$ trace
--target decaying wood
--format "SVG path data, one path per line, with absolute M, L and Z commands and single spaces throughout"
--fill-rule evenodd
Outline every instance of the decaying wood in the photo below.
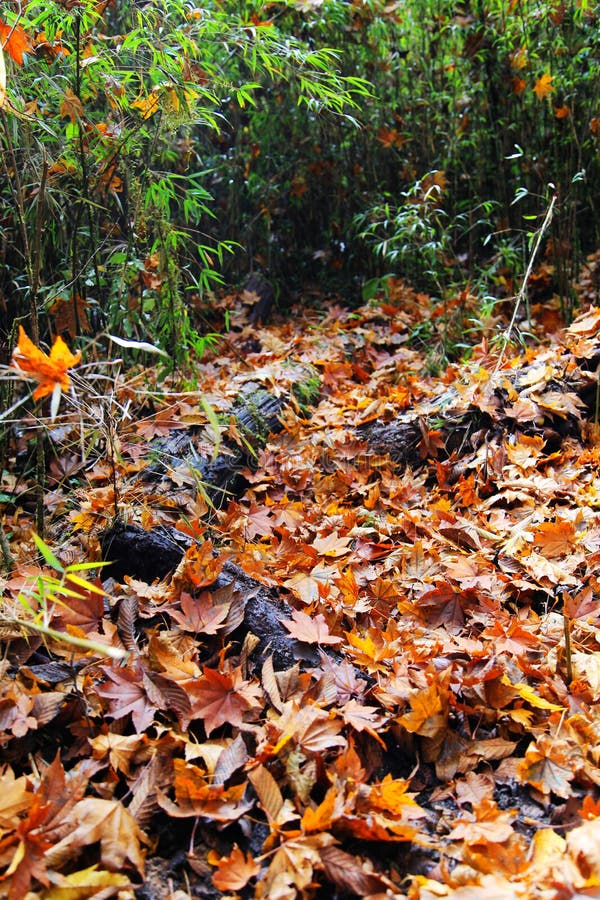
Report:
M 292 610 L 281 598 L 277 591 L 262 585 L 233 563 L 227 562 L 214 585 L 214 589 L 224 588 L 233 582 L 236 593 L 241 595 L 244 605 L 244 618 L 236 632 L 241 641 L 249 632 L 259 639 L 253 653 L 259 659 L 272 655 L 275 669 L 288 669 L 301 659 L 314 665 L 319 662 L 318 653 L 310 646 L 293 639 L 282 624 L 282 619 L 290 618 Z M 104 577 L 122 581 L 126 575 L 148 582 L 164 578 L 174 571 L 194 540 L 176 529 L 163 526 L 146 531 L 139 526 L 116 522 L 102 537 L 103 558 L 109 563 L 103 570 Z M 330 651 L 330 655 L 338 662 L 339 655 Z
M 243 303 L 249 307 L 249 321 L 255 324 L 259 323 L 264 324 L 269 321 L 275 300 L 275 295 L 273 287 L 269 281 L 259 272 L 254 272 L 249 277 L 245 285 L 242 297 Z
M 238 399 L 227 414 L 241 438 L 239 443 L 231 439 L 224 439 L 215 458 L 201 457 L 195 447 L 199 432 L 198 428 L 181 431 L 174 431 L 165 439 L 153 442 L 152 449 L 159 461 L 148 467 L 142 476 L 147 479 L 160 479 L 171 470 L 184 466 L 193 471 L 195 477 L 201 484 L 211 503 L 218 507 L 223 505 L 232 496 L 238 495 L 246 484 L 240 472 L 246 467 L 254 468 L 259 451 L 265 446 L 270 434 L 276 434 L 282 430 L 281 415 L 286 406 L 300 403 L 307 406 L 317 395 L 315 371 L 302 366 L 297 366 L 297 375 L 288 394 L 274 396 L 256 383 L 247 383 Z
M 465 401 L 455 389 L 450 389 L 417 411 L 408 410 L 389 422 L 377 420 L 356 429 L 360 439 L 367 441 L 371 453 L 389 454 L 391 461 L 401 468 L 407 465 L 415 468 L 431 458 L 444 459 L 452 456 L 468 455 L 495 437 L 507 437 L 518 432 L 543 437 L 547 453 L 556 450 L 565 436 L 581 437 L 582 422 L 594 415 L 598 385 L 595 360 L 588 360 L 568 371 L 565 361 L 565 375 L 550 380 L 537 389 L 529 389 L 535 382 L 538 361 L 514 371 L 495 373 L 482 387 L 481 393 L 465 411 Z M 515 400 L 528 400 L 531 405 L 529 412 Z M 437 432 L 434 442 L 430 445 L 430 432 Z M 561 410 L 561 394 L 566 400 Z

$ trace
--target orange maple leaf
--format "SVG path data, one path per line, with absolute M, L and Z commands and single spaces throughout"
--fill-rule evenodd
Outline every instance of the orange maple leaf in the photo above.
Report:
M 203 677 L 188 684 L 187 687 L 193 707 L 193 718 L 203 719 L 207 737 L 217 728 L 226 723 L 239 727 L 243 723 L 245 714 L 259 709 L 260 686 L 244 680 L 239 669 L 223 674 L 217 670 L 204 667 Z
M 213 883 L 218 890 L 225 891 L 238 891 L 245 887 L 249 880 L 260 872 L 260 867 L 249 854 L 244 854 L 235 843 L 230 856 L 226 856 L 214 861 L 219 870 L 212 877 Z M 209 862 L 213 863 L 212 858 L 209 854 Z
M 261 20 L 258 14 L 254 13 L 250 18 L 248 23 L 243 27 L 259 27 L 264 28 L 273 26 L 273 20 Z
M 376 138 L 384 147 L 388 148 L 396 146 L 401 147 L 406 142 L 406 138 L 404 138 L 396 128 L 390 128 L 380 127 L 377 132 Z
M 477 804 L 473 804 L 473 812 L 457 820 L 450 834 L 450 838 L 456 840 L 463 840 L 468 844 L 487 844 L 496 842 L 501 843 L 509 840 L 513 833 L 511 822 L 515 817 L 515 810 L 500 810 L 493 799 L 485 797 Z
M 73 355 L 63 340 L 59 335 L 55 340 L 49 356 L 36 346 L 26 334 L 23 328 L 19 325 L 19 335 L 18 344 L 13 353 L 11 365 L 19 371 L 40 383 L 34 392 L 32 397 L 37 400 L 54 393 L 57 387 L 64 390 L 68 389 L 70 382 L 67 370 L 78 364 L 81 359 L 81 351 Z
M 368 802 L 371 809 L 380 810 L 397 817 L 418 818 L 425 816 L 425 811 L 415 802 L 413 794 L 407 792 L 410 781 L 402 779 L 395 779 L 389 774 L 384 777 L 383 781 L 372 786 L 368 796 Z
M 542 554 L 547 558 L 556 558 L 572 551 L 576 536 L 574 523 L 567 521 L 558 521 L 556 522 L 548 522 L 540 524 L 534 534 L 534 547 L 539 548 Z
M 225 560 L 224 555 L 214 556 L 212 542 L 208 540 L 199 545 L 193 545 L 186 552 L 173 577 L 172 585 L 174 590 L 178 591 L 187 586 L 198 588 L 208 587 L 215 582 L 222 570 Z
M 555 89 L 552 84 L 553 78 L 550 74 L 544 73 L 537 80 L 532 90 L 536 95 L 540 101 L 551 94 Z
M 585 795 L 580 811 L 580 814 L 583 819 L 595 819 L 600 817 L 600 801 L 595 799 L 589 795 Z
M 250 810 L 254 801 L 245 799 L 247 783 L 235 784 L 228 788 L 221 784 L 212 784 L 208 782 L 204 769 L 176 758 L 173 762 L 174 772 L 173 784 L 175 795 L 175 803 L 159 790 L 157 794 L 159 804 L 171 817 L 180 818 L 204 816 L 218 822 L 230 822 L 238 819 Z
M 0 40 L 2 47 L 16 64 L 20 66 L 24 64 L 23 54 L 34 52 L 28 36 L 24 29 L 20 25 L 10 26 L 0 19 Z
M 397 720 L 407 731 L 429 737 L 435 737 L 445 730 L 447 717 L 446 705 L 440 689 L 437 684 L 432 684 L 426 689 L 415 693 L 410 699 L 411 710 Z

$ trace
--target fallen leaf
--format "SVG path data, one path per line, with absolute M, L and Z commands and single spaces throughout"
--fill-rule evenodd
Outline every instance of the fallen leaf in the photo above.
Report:
M 323 615 L 310 616 L 302 611 L 292 610 L 292 620 L 282 620 L 282 623 L 294 638 L 302 642 L 310 644 L 329 645 L 337 645 L 343 642 L 343 638 L 334 636 L 329 633 L 329 628 Z
M 213 604 L 212 594 L 204 590 L 196 599 L 185 591 L 181 593 L 180 609 L 174 608 L 169 610 L 169 614 L 172 620 L 178 623 L 185 631 L 200 634 L 210 635 L 215 634 L 225 625 L 230 607 L 230 603 Z
M 68 853 L 78 848 L 87 847 L 99 841 L 101 863 L 112 871 L 121 872 L 129 863 L 143 876 L 145 854 L 141 846 L 149 842 L 135 821 L 122 804 L 118 801 L 90 797 L 79 801 L 73 808 L 70 815 L 71 832 L 52 847 L 53 856 L 60 858 L 62 852 Z
M 260 867 L 252 858 L 249 853 L 244 854 L 235 843 L 231 854 L 220 858 L 216 863 L 218 871 L 213 874 L 212 879 L 214 886 L 221 891 L 238 891 L 245 887 L 251 879 L 260 873 Z
M 207 737 L 217 728 L 226 723 L 238 727 L 242 725 L 246 714 L 262 708 L 259 702 L 261 695 L 261 686 L 244 680 L 239 669 L 223 674 L 216 670 L 204 666 L 203 677 L 187 684 L 188 695 L 192 705 L 191 718 L 203 720 Z

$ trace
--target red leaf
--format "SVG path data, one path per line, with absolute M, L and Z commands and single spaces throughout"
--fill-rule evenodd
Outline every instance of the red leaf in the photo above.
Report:
M 261 692 L 260 687 L 245 681 L 238 670 L 223 674 L 216 670 L 205 668 L 203 677 L 186 685 L 192 704 L 192 718 L 203 719 L 207 735 L 225 723 L 235 726 L 242 725 L 245 714 L 251 710 L 260 708 L 258 702 Z
M 134 668 L 121 668 L 101 667 L 112 683 L 112 684 L 105 683 L 96 687 L 96 691 L 101 697 L 110 699 L 110 714 L 114 719 L 119 719 L 131 713 L 134 726 L 138 732 L 142 732 L 152 724 L 154 716 L 157 710 L 151 703 L 142 682 L 141 666 L 139 664 Z

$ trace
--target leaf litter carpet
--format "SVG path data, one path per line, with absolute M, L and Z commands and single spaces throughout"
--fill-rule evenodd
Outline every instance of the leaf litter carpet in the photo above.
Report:
M 597 374 L 600 357 L 600 310 L 588 307 L 570 327 L 500 353 L 483 338 L 468 359 L 435 373 L 419 330 L 433 315 L 426 299 L 407 290 L 396 300 L 349 309 L 306 310 L 284 323 L 232 331 L 217 352 L 194 363 L 197 388 L 147 371 L 111 372 L 111 391 L 96 387 L 93 364 L 74 380 L 75 398 L 49 429 L 46 544 L 56 559 L 40 566 L 33 538 L 32 475 L 19 470 L 20 446 L 3 478 L 4 526 L 14 566 L 3 578 L 0 732 L 4 762 L 0 776 L 0 895 L 13 900 L 131 899 L 368 897 L 562 900 L 600 895 L 600 497 Z M 248 382 L 289 400 L 281 415 L 283 430 L 251 457 L 242 492 L 212 505 L 190 462 L 161 458 L 161 477 L 146 477 L 172 432 L 193 429 L 199 455 L 219 454 L 225 438 L 244 445 L 228 410 Z M 76 565 L 100 560 L 101 537 L 116 515 L 147 530 L 170 525 L 194 540 L 176 570 L 152 585 L 126 575 L 118 581 Z M 244 606 L 262 589 L 284 609 L 283 624 L 298 653 L 294 665 L 279 670 L 268 652 L 257 655 L 254 635 L 240 627 Z M 298 362 L 312 373 L 320 395 L 311 405 L 289 391 Z M 245 572 L 244 591 L 216 582 L 228 562 Z M 58 636 L 41 635 L 26 622 L 47 624 Z M 27 442 L 26 419 L 15 441 Z

